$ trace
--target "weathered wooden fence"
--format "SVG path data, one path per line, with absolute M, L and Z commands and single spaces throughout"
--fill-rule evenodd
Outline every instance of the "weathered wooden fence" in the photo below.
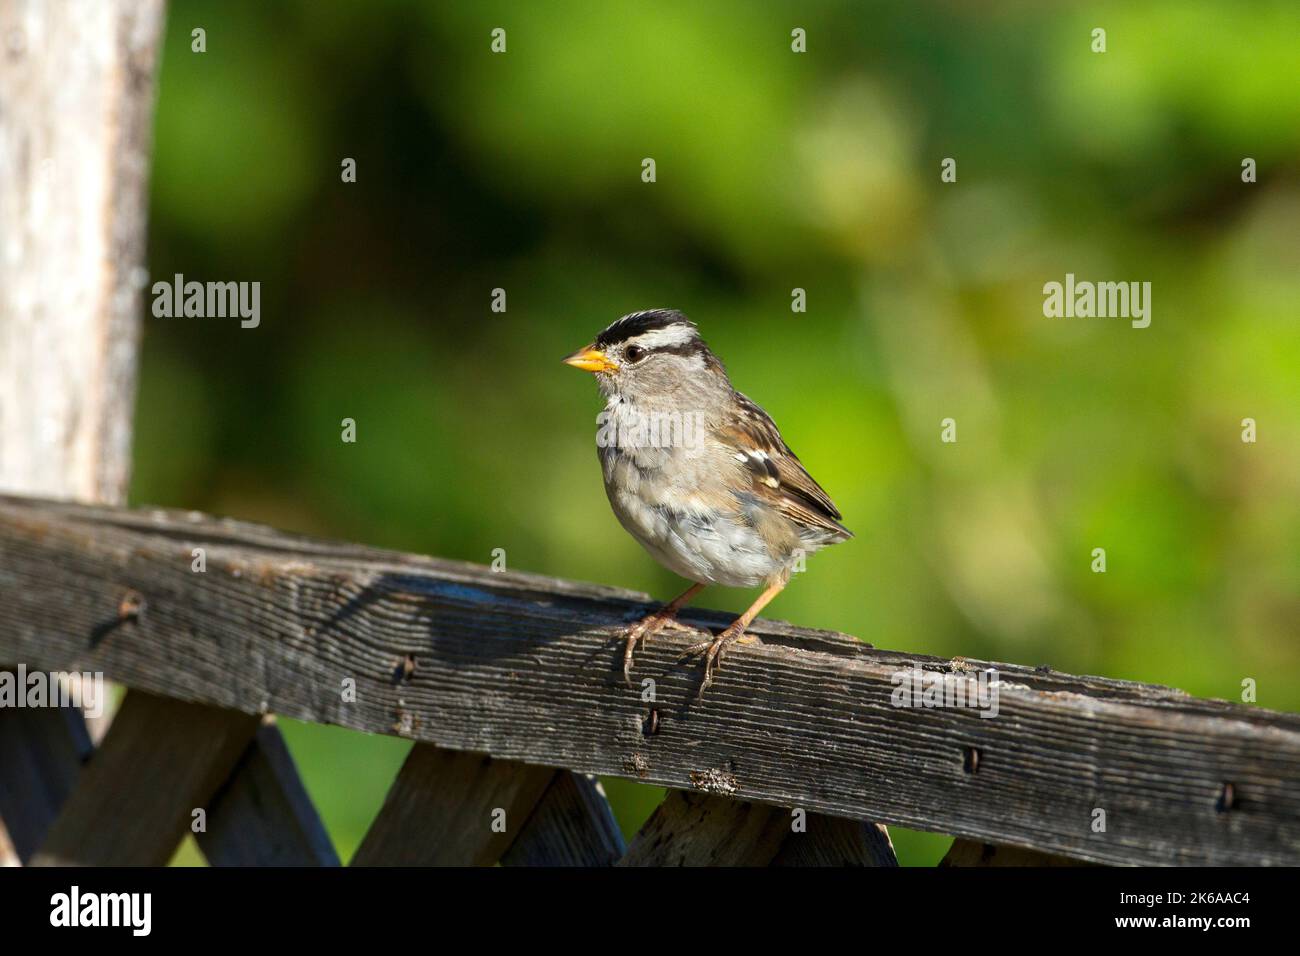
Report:
M 653 694 L 622 684 L 619 626 L 644 608 L 645 596 L 572 582 L 287 535 L 268 528 L 191 513 L 133 510 L 0 497 L 0 660 L 32 670 L 100 672 L 131 689 L 94 757 L 75 720 L 57 711 L 0 711 L 0 811 L 23 858 L 37 862 L 163 863 L 186 832 L 196 808 L 207 808 L 208 828 L 198 842 L 214 863 L 337 862 L 268 715 L 275 714 L 417 740 L 354 863 L 877 863 L 893 861 L 882 823 L 956 834 L 951 864 L 1047 861 L 1009 848 L 1098 863 L 1300 863 L 1300 718 L 1149 686 L 976 661 L 943 661 L 871 648 L 848 636 L 760 621 L 703 700 L 697 700 L 698 667 L 678 659 L 692 635 L 664 632 L 639 656 L 635 677 L 653 680 Z M 967 707 L 895 707 L 896 674 L 915 665 L 969 682 L 985 667 L 997 667 L 998 716 Z M 674 789 L 626 850 L 591 774 L 614 775 Z M 717 628 L 727 619 L 702 611 L 683 620 Z
M 913 663 L 962 683 L 987 666 L 874 650 L 847 636 L 757 621 L 758 643 L 736 649 L 706 699 L 696 701 L 698 670 L 677 660 L 689 637 L 665 632 L 639 657 L 635 676 L 654 680 L 653 694 L 621 684 L 618 625 L 644 608 L 642 594 L 302 538 L 206 515 L 125 510 L 144 261 L 149 133 L 162 0 L 0 0 L 0 491 L 87 503 L 0 497 L 0 667 L 100 673 L 130 689 L 101 740 L 72 708 L 0 706 L 0 852 L 28 863 L 165 863 L 202 809 L 201 848 L 213 864 L 339 863 L 270 715 L 279 714 L 417 741 L 353 863 L 751 864 L 894 863 L 885 823 L 956 834 L 950 865 L 1077 861 L 1112 863 L 1300 864 L 1300 717 L 1187 697 L 1173 690 L 998 664 L 998 717 L 974 709 L 894 707 L 895 675 Z M 616 775 L 672 788 L 630 847 L 625 847 L 592 774 Z M 696 611 L 686 622 L 719 626 L 725 619 Z

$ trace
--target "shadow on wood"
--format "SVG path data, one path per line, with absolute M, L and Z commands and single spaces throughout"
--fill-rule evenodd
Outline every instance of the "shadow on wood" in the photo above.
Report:
M 622 685 L 619 627 L 645 606 L 643 594 L 289 535 L 268 528 L 189 513 L 126 510 L 0 496 L 0 576 L 14 584 L 0 607 L 0 658 L 46 669 L 95 669 L 134 689 L 253 714 L 266 711 L 535 766 L 606 775 L 816 813 L 947 833 L 984 843 L 1034 846 L 1045 853 L 1119 864 L 1300 864 L 1300 716 L 1199 698 L 1166 688 L 973 660 L 957 662 L 876 649 L 843 635 L 757 620 L 754 644 L 738 648 L 704 701 L 697 704 L 698 671 L 678 663 L 691 635 L 661 633 L 638 659 L 636 676 L 655 684 L 654 704 Z M 920 673 L 965 687 L 986 676 L 998 708 L 898 706 L 893 694 L 902 673 Z M 144 610 L 91 649 L 86 638 L 134 592 Z M 1099 808 L 1108 815 L 1108 832 L 1094 835 L 1088 824 Z M 207 549 L 207 573 L 190 569 L 194 546 Z M 720 618 L 696 611 L 685 622 L 711 624 Z M 354 701 L 339 694 L 346 681 L 356 682 Z

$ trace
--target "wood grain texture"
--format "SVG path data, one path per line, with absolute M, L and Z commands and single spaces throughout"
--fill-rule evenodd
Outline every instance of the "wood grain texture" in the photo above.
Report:
M 103 742 L 85 766 L 74 789 L 55 820 L 31 865 L 166 865 L 191 824 L 193 809 L 205 807 L 251 741 L 259 723 L 256 716 L 163 698 L 134 689 L 128 693 Z
M 528 766 L 482 754 L 450 751 L 418 743 L 411 751 L 351 863 L 355 866 L 489 866 L 499 862 L 533 811 L 556 773 L 553 769 Z
M 124 501 L 128 480 L 142 292 L 149 278 L 144 270 L 147 186 L 156 64 L 163 17 L 163 0 L 8 0 L 0 5 L 0 195 L 0 436 L 0 490 L 110 502 Z
M 500 860 L 503 866 L 612 866 L 620 860 L 627 850 L 601 785 L 593 776 L 561 771 L 555 774 L 524 826 Z
M 81 712 L 78 708 L 5 708 L 0 709 L 0 820 L 4 821 L 10 845 L 19 862 L 26 863 L 43 843 L 49 830 L 76 783 L 84 763 L 94 751 Z
M 780 808 L 750 802 L 684 791 L 670 791 L 634 838 L 619 865 L 626 867 L 637 866 L 680 867 L 684 866 L 761 867 L 769 865 L 777 855 L 790 829 L 790 813 Z
M 338 855 L 302 783 L 291 756 L 272 717 L 265 717 L 231 774 L 207 805 L 207 829 L 195 837 L 208 862 L 214 866 L 339 866 Z
M 1089 866 L 1094 864 L 1019 847 L 1002 846 L 957 838 L 940 863 L 939 867 L 1034 867 Z
M 735 648 L 707 698 L 697 703 L 698 666 L 678 661 L 693 635 L 664 632 L 640 655 L 633 677 L 655 679 L 657 704 L 647 706 L 619 675 L 620 625 L 645 610 L 644 597 L 625 591 L 286 535 L 262 527 L 186 513 L 123 510 L 0 497 L 0 657 L 33 667 L 98 670 L 133 688 L 252 713 L 270 712 L 520 761 L 950 834 L 1101 862 L 1165 864 L 1300 864 L 1300 717 L 1189 696 L 1167 688 L 974 661 L 960 663 L 871 648 L 847 636 L 759 620 L 751 629 L 759 641 Z M 997 666 L 1000 711 L 993 719 L 967 708 L 898 708 L 891 703 L 896 673 L 914 664 L 959 678 L 972 668 Z M 132 590 L 142 596 L 142 613 L 123 622 L 116 609 Z M 207 573 L 191 573 L 192 547 L 207 548 Z M 684 621 L 721 626 L 727 617 L 692 611 Z M 1107 833 L 1091 832 L 1096 808 L 1107 811 Z M 347 679 L 356 682 L 355 701 L 340 693 Z
M 800 833 L 792 832 L 786 838 L 771 865 L 782 867 L 828 866 L 833 867 L 895 867 L 899 865 L 887 828 L 883 825 L 810 813 L 807 818 L 805 831 Z
M 803 866 L 898 866 L 885 829 L 851 820 L 804 813 L 804 828 L 797 831 L 792 810 L 694 792 L 671 791 L 639 831 L 619 866 L 722 866 L 726 867 Z

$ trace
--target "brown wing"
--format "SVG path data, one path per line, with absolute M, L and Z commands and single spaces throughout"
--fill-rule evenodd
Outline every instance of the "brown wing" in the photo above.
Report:
M 783 440 L 777 427 L 765 411 L 741 393 L 736 392 L 736 411 L 719 430 L 718 437 L 725 444 L 735 449 L 735 455 L 750 471 L 754 480 L 754 493 L 774 503 L 782 512 L 799 524 L 823 531 L 839 539 L 851 538 L 853 534 L 840 523 L 841 515 L 832 500 L 811 476 Z

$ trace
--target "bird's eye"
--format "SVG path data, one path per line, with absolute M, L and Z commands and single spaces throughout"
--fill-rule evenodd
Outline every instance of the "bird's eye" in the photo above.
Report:
M 629 363 L 635 363 L 641 360 L 645 354 L 645 350 L 639 346 L 633 345 L 627 348 L 624 353 L 625 361 Z

